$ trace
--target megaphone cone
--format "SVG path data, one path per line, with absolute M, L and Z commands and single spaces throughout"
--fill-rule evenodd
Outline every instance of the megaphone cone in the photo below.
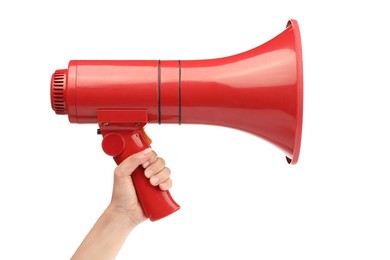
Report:
M 300 36 L 298 25 L 295 20 L 290 20 L 283 32 L 271 40 L 256 48 L 236 55 L 218 59 L 207 60 L 181 61 L 181 114 L 178 119 L 183 123 L 208 124 L 225 126 L 246 131 L 262 138 L 272 143 L 285 152 L 288 162 L 294 164 L 298 161 L 301 140 L 303 105 L 303 79 L 302 56 Z

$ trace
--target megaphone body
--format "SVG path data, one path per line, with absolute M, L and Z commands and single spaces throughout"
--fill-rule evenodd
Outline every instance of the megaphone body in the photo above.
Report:
M 67 69 L 57 71 L 53 74 L 51 84 L 51 106 L 57 114 L 67 114 L 71 123 L 97 123 L 103 138 L 102 147 L 105 152 L 113 157 L 118 164 L 129 156 L 150 146 L 150 140 L 142 129 L 147 123 L 166 124 L 202 124 L 222 126 L 241 130 L 259 137 L 271 143 L 283 151 L 289 163 L 294 164 L 298 161 L 301 139 L 303 107 L 303 70 L 300 34 L 297 21 L 290 19 L 285 30 L 269 41 L 255 48 L 239 54 L 217 59 L 190 60 L 71 60 Z M 174 201 L 168 191 L 162 191 L 155 187 L 151 187 L 140 166 L 132 176 L 139 200 L 146 216 L 153 221 L 165 217 L 181 207 Z

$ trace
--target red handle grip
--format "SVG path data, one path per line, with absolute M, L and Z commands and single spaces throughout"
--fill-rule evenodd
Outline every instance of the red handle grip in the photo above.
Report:
M 172 198 L 169 191 L 163 191 L 157 186 L 152 186 L 149 181 L 149 180 L 144 174 L 144 170 L 142 166 L 139 166 L 131 175 L 137 195 L 138 199 L 146 217 L 148 217 L 151 221 L 155 221 L 165 217 L 180 209 L 180 207 Z M 134 154 L 150 147 L 149 143 L 145 139 L 142 133 L 142 129 L 130 132 L 126 131 L 116 132 L 111 132 L 104 135 L 102 145 L 103 149 L 107 154 L 112 155 L 116 163 L 119 164 L 128 157 Z

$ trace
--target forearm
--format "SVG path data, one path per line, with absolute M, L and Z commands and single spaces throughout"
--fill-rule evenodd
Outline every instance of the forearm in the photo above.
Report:
M 91 259 L 102 260 L 115 259 L 116 256 L 127 237 L 136 225 L 124 212 L 120 212 L 109 206 L 99 218 L 91 230 L 85 238 L 71 259 L 72 260 L 78 260 Z

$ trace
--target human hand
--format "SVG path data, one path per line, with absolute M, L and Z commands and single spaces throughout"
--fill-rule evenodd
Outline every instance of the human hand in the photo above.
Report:
M 172 181 L 170 178 L 171 171 L 165 165 L 165 160 L 157 156 L 156 152 L 149 148 L 148 148 L 127 158 L 120 164 L 116 168 L 114 172 L 114 184 L 111 202 L 108 208 L 110 210 L 121 213 L 129 217 L 133 224 L 137 225 L 147 219 L 143 212 L 137 197 L 131 177 L 131 175 L 136 168 L 141 165 L 145 170 L 144 172 L 146 177 L 149 178 L 150 184 L 154 186 L 158 186 L 162 190 L 169 190 L 172 185 Z
M 143 212 L 139 202 L 132 182 L 131 175 L 136 168 L 141 165 L 145 169 L 144 174 L 150 181 L 151 185 L 158 186 L 162 190 L 167 190 L 171 188 L 172 184 L 170 177 L 170 170 L 165 165 L 165 161 L 156 154 L 152 149 L 148 148 L 127 158 L 120 164 L 116 168 L 114 172 L 114 184 L 111 202 L 108 207 L 99 218 L 91 230 L 80 245 L 72 257 L 71 260 L 86 259 L 114 259 L 131 230 L 140 223 L 147 219 Z

